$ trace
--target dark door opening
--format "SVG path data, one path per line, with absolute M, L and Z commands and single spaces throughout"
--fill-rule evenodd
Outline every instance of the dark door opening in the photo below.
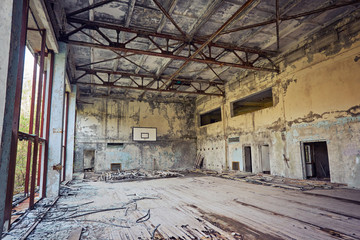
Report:
M 266 174 L 270 174 L 270 162 L 269 149 L 269 145 L 264 145 L 262 146 L 261 147 L 261 158 L 262 172 Z
M 327 147 L 326 142 L 312 142 L 310 143 L 304 143 L 305 169 L 306 167 L 306 177 L 309 178 L 330 179 L 330 173 L 328 155 Z
M 95 161 L 95 150 L 84 150 L 84 171 L 94 171 Z
M 252 172 L 252 165 L 251 152 L 251 148 L 250 146 L 246 146 L 244 147 L 245 161 L 245 171 L 248 172 Z

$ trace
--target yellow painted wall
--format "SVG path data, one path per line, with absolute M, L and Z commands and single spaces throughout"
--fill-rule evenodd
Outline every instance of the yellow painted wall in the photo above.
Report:
M 226 164 L 230 167 L 233 160 L 243 160 L 242 148 L 246 145 L 252 146 L 253 172 L 262 172 L 261 164 L 260 145 L 270 145 L 270 161 L 272 174 L 296 178 L 304 178 L 303 161 L 301 155 L 301 142 L 312 141 L 327 141 L 331 178 L 331 182 L 345 183 L 353 186 L 360 187 L 360 45 L 360 35 L 356 34 L 343 42 L 330 43 L 328 48 L 314 53 L 315 43 L 309 45 L 310 49 L 305 49 L 306 55 L 291 63 L 281 62 L 280 74 L 256 74 L 244 79 L 237 79 L 226 86 L 226 99 L 217 98 L 209 99 L 199 98 L 197 102 L 197 115 L 221 106 L 223 113 L 226 117 L 223 121 L 205 126 L 197 126 L 198 148 L 198 154 L 204 155 L 207 169 L 225 170 Z M 273 89 L 274 106 L 258 111 L 237 116 L 231 117 L 231 102 L 235 101 L 270 87 Z M 225 147 L 215 153 L 207 150 L 220 143 Z M 227 143 L 226 139 L 237 136 L 241 139 L 239 143 Z M 225 166 L 219 169 L 218 165 Z M 288 163 L 283 159 L 289 159 Z
M 111 163 L 122 163 L 122 169 L 147 169 L 151 170 L 158 169 L 179 169 L 192 168 L 196 157 L 196 140 L 194 119 L 193 115 L 194 111 L 194 105 L 193 101 L 157 101 L 159 102 L 97 98 L 93 97 L 89 98 L 82 97 L 82 100 L 87 103 L 79 103 L 77 114 L 75 171 L 83 171 L 84 150 L 95 150 L 95 171 L 100 171 L 109 170 Z M 132 132 L 132 127 L 151 127 L 157 129 L 157 142 L 143 142 L 133 141 Z M 110 146 L 107 143 L 122 143 L 123 145 L 118 147 Z

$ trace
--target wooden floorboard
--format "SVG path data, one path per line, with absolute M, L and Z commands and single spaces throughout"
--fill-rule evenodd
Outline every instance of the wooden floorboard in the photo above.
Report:
M 86 211 L 90 209 L 100 209 L 126 206 L 124 210 L 109 211 L 92 214 L 77 218 L 73 228 L 82 227 L 83 231 L 81 239 L 151 239 L 154 235 L 156 239 L 360 239 L 360 209 L 356 201 L 359 191 L 350 189 L 315 190 L 307 192 L 258 185 L 215 177 L 205 176 L 203 177 L 189 177 L 113 183 L 99 182 L 75 182 L 71 187 L 80 189 L 76 195 L 60 198 L 58 204 L 66 206 L 92 201 L 92 203 L 83 206 L 76 211 Z M 89 222 L 81 222 L 81 220 L 104 221 L 109 225 L 96 224 Z M 150 209 L 150 218 L 143 222 L 137 223 L 141 217 L 145 216 Z M 108 224 L 127 226 L 130 228 L 115 227 Z M 159 225 L 157 232 L 153 230 Z

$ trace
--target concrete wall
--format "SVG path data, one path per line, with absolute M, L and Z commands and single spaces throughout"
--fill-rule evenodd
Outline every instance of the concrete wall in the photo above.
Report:
M 66 175 L 65 180 L 71 180 L 73 175 L 74 154 L 75 146 L 75 140 L 76 108 L 76 104 L 77 86 L 75 85 L 71 85 L 71 91 L 69 94 L 68 125 L 67 132 L 67 141 L 66 162 Z
M 120 100 L 101 98 L 86 98 L 82 97 L 77 110 L 76 141 L 75 171 L 83 171 L 84 151 L 91 150 L 95 150 L 95 171 L 109 170 L 111 163 L 121 163 L 123 169 L 134 169 L 139 168 L 152 170 L 153 169 L 180 169 L 189 168 L 193 166 L 196 156 L 196 143 L 194 117 L 193 116 L 195 108 L 194 102 L 166 101 L 141 101 Z M 157 127 L 157 142 L 134 142 L 132 139 L 132 127 Z M 123 146 L 108 146 L 107 143 L 123 143 Z
M 65 85 L 66 71 L 67 46 L 64 42 L 59 42 L 59 53 L 55 54 L 54 61 L 54 69 L 53 83 L 51 97 L 51 104 L 49 142 L 48 168 L 47 170 L 46 193 L 46 197 L 54 197 L 58 196 L 60 187 L 61 177 L 61 173 L 55 166 L 60 165 L 62 160 L 63 154 L 62 148 L 63 140 L 63 130 L 64 108 Z
M 270 155 L 270 166 L 272 174 L 301 179 L 305 177 L 304 165 L 301 150 L 301 142 L 312 141 L 327 141 L 331 178 L 331 182 L 345 183 L 351 186 L 360 187 L 360 59 L 360 39 L 358 22 L 353 22 L 328 32 L 324 31 L 322 36 L 316 36 L 285 57 L 280 64 L 281 74 L 256 73 L 240 79 L 235 79 L 226 86 L 226 99 L 216 98 L 198 98 L 196 111 L 198 144 L 197 151 L 205 157 L 205 166 L 209 169 L 221 170 L 226 169 L 226 165 L 231 166 L 231 161 L 240 161 L 240 170 L 244 160 L 243 146 L 252 146 L 253 172 L 261 172 L 261 145 L 269 145 Z M 237 116 L 231 117 L 231 102 L 245 97 L 272 87 L 274 106 L 262 110 Z M 223 121 L 204 126 L 199 126 L 198 115 L 220 106 L 222 107 Z M 235 143 L 227 143 L 228 137 L 239 137 L 240 141 Z
M 9 57 L 5 57 L 9 55 L 10 47 L 11 26 L 12 22 L 11 23 L 12 13 L 13 1 L 7 0 L 6 1 L 2 1 L 0 9 L 0 20 L 1 24 L 0 25 L 0 46 L 2 46 L 0 49 L 1 53 L 0 64 L 0 86 L 4 86 L 0 88 L 0 126 L 3 126 L 3 120 L 5 106 L 6 92 L 7 79 L 8 71 L 8 67 Z M 0 127 L 0 138 L 2 135 L 2 127 Z

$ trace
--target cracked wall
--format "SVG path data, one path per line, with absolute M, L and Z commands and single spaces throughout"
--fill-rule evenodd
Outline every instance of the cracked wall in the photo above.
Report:
M 272 74 L 256 73 L 240 79 L 239 78 L 226 85 L 226 99 L 205 97 L 197 99 L 196 117 L 197 121 L 197 152 L 205 157 L 205 167 L 209 169 L 221 170 L 230 169 L 232 161 L 240 161 L 240 170 L 244 170 L 244 146 L 252 146 L 252 162 L 253 172 L 257 173 L 262 171 L 261 160 L 261 145 L 269 145 L 271 174 L 301 179 L 305 177 L 305 169 L 302 157 L 301 142 L 326 141 L 328 149 L 331 179 L 332 182 L 343 183 L 360 188 L 360 64 L 358 60 L 360 56 L 360 37 L 358 20 L 341 26 L 333 26 L 331 31 L 324 30 L 321 34 L 304 43 L 296 50 L 284 57 L 280 64 L 281 74 Z M 272 87 L 274 106 L 253 112 L 233 117 L 231 115 L 231 102 Z M 201 127 L 198 121 L 199 115 L 220 106 L 222 107 L 223 121 Z M 227 142 L 230 137 L 239 137 L 239 142 Z
M 121 100 L 101 98 L 82 98 L 83 103 L 78 103 L 76 135 L 76 158 L 74 166 L 75 171 L 83 171 L 84 151 L 91 150 L 95 150 L 95 162 L 94 171 L 110 170 L 111 163 L 121 163 L 123 169 L 144 169 L 151 170 L 155 169 L 159 170 L 168 169 L 184 169 L 193 167 L 194 161 L 196 154 L 196 140 L 194 118 L 194 101 L 147 101 Z M 132 127 L 157 127 L 157 142 L 136 142 L 132 140 Z M 122 143 L 122 145 L 114 146 L 107 143 Z

